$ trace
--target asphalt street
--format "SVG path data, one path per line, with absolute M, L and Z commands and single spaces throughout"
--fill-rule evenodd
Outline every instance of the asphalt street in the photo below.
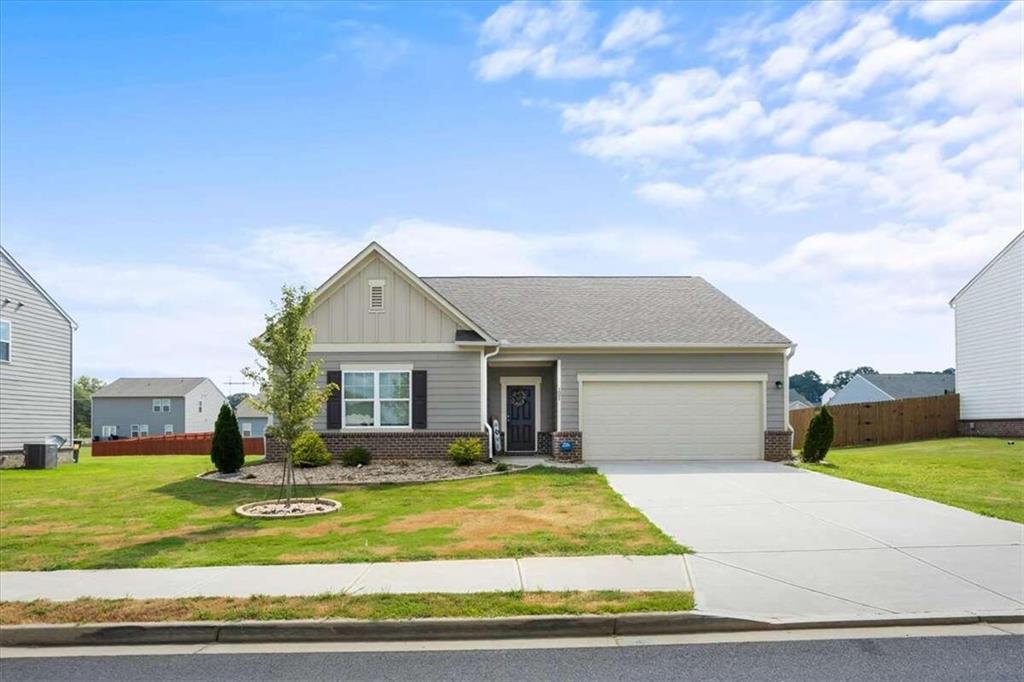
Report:
M 214 655 L 88 656 L 41 658 L 8 658 L 0 661 L 0 677 L 4 682 L 69 680 L 118 682 L 126 680 L 220 681 L 297 680 L 476 680 L 739 680 L 833 681 L 850 680 L 973 680 L 1024 680 L 1024 636 L 974 636 L 700 644 L 593 648 L 399 652 L 218 654 Z

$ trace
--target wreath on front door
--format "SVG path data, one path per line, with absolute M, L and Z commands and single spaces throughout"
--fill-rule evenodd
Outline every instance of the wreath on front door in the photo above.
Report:
M 513 406 L 518 408 L 523 406 L 526 402 L 528 396 L 527 391 L 520 389 L 511 391 L 510 399 Z

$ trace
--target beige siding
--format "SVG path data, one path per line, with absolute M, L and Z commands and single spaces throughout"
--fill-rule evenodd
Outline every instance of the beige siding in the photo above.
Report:
M 481 429 L 480 375 L 481 357 L 479 351 L 448 351 L 450 352 L 357 353 L 337 352 L 309 354 L 311 359 L 321 361 L 320 385 L 326 385 L 326 371 L 339 369 L 342 365 L 355 364 L 412 364 L 414 370 L 427 370 L 427 430 L 454 431 L 477 431 Z M 321 430 L 326 429 L 326 411 L 322 411 L 315 421 L 314 428 Z
M 961 419 L 1011 419 L 1024 418 L 1024 239 L 1020 239 L 999 257 L 960 296 L 955 303 L 956 349 L 956 390 L 960 393 Z
M 784 380 L 784 354 L 780 352 L 755 353 L 605 354 L 571 354 L 561 355 L 562 390 L 562 430 L 577 430 L 579 426 L 579 416 L 578 373 L 737 373 L 741 374 L 762 373 L 767 374 L 766 395 L 767 428 L 772 431 L 786 428 L 786 415 L 788 407 L 784 401 L 784 390 L 775 388 L 775 382 Z
M 314 343 L 454 343 L 457 322 L 416 286 L 378 257 L 374 257 L 334 288 L 310 316 L 310 324 L 315 329 Z M 384 312 L 369 312 L 369 280 L 384 279 Z
M 0 299 L 10 299 L 11 303 L 0 306 L 0 318 L 12 322 L 11 363 L 0 363 L 0 451 L 21 450 L 23 443 L 43 440 L 54 434 L 71 439 L 72 401 L 71 383 L 72 331 L 69 321 L 0 253 Z

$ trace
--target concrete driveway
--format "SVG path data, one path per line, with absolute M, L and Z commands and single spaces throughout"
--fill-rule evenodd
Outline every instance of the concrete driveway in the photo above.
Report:
M 674 539 L 696 551 L 686 559 L 700 610 L 781 619 L 825 618 L 901 614 L 1024 613 L 1024 527 L 922 499 L 787 466 L 764 462 L 699 462 L 621 462 L 596 464 L 614 489 Z

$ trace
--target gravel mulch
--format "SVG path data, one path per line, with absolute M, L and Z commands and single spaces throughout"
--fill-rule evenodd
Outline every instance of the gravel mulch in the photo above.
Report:
M 375 462 L 363 467 L 346 467 L 336 462 L 322 467 L 296 469 L 296 483 L 302 485 L 307 479 L 312 484 L 350 484 L 357 485 L 381 483 L 409 483 L 467 479 L 496 473 L 494 463 L 484 463 L 467 466 L 458 466 L 446 461 L 422 460 L 396 460 Z M 205 479 L 256 485 L 276 485 L 281 481 L 282 463 L 261 463 L 244 466 L 237 474 L 223 475 L 213 471 L 199 476 Z M 508 471 L 522 470 L 524 466 L 509 465 Z

